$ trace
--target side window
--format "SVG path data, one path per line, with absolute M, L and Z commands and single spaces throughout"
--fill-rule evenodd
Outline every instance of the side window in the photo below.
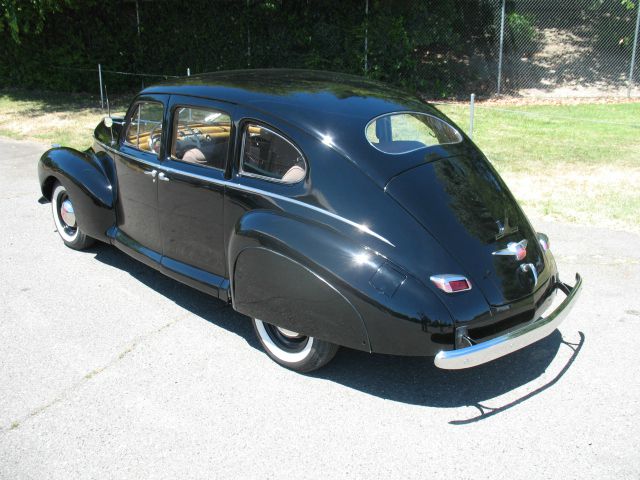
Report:
M 229 144 L 231 124 L 231 119 L 227 114 L 211 109 L 207 109 L 187 107 L 178 107 L 174 113 L 175 123 L 171 154 L 177 160 L 211 167 L 219 169 L 224 169 Z
M 296 183 L 304 179 L 306 174 L 306 164 L 300 151 L 285 138 L 265 127 L 253 124 L 247 124 L 243 134 L 243 143 L 241 165 L 241 173 L 251 176 L 256 176 L 287 183 Z
M 156 102 L 140 102 L 137 105 L 131 117 L 125 136 L 125 141 L 129 144 L 141 150 L 158 154 L 160 150 L 161 137 L 162 131 L 163 104 Z

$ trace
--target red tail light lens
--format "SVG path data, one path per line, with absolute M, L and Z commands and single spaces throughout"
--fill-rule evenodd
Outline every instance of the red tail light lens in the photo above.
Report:
M 469 280 L 464 276 L 453 274 L 442 274 L 431 276 L 430 279 L 439 289 L 447 293 L 453 293 L 470 290 L 472 288 Z
M 460 291 L 467 290 L 470 288 L 469 284 L 467 280 L 459 280 L 450 282 L 449 283 L 452 291 L 455 292 Z

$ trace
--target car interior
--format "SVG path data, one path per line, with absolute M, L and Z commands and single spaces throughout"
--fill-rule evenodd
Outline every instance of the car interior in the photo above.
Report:
M 231 127 L 230 117 L 224 113 L 187 107 L 178 109 L 176 117 L 175 134 L 172 146 L 172 156 L 176 159 L 187 162 L 219 169 L 224 169 L 229 142 Z

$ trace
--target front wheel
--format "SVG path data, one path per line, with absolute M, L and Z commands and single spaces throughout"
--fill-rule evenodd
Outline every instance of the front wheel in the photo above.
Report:
M 53 192 L 51 197 L 52 213 L 56 228 L 65 245 L 76 250 L 81 250 L 90 246 L 94 243 L 94 239 L 84 234 L 78 226 L 73 205 L 66 188 L 60 183 L 56 183 L 53 188 Z
M 310 372 L 320 368 L 328 363 L 335 355 L 338 349 L 337 345 L 312 337 L 303 335 L 296 332 L 269 324 L 257 319 L 252 319 L 253 325 L 258 339 L 268 355 L 279 364 L 287 368 L 300 372 Z

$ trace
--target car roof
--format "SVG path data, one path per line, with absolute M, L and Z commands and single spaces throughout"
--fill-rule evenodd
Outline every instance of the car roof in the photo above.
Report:
M 323 132 L 328 128 L 334 129 L 342 123 L 357 123 L 359 130 L 373 118 L 382 114 L 397 111 L 420 111 L 433 114 L 435 110 L 416 96 L 373 80 L 347 74 L 309 70 L 275 69 L 257 69 L 218 72 L 174 79 L 144 89 L 141 93 L 186 95 L 225 101 L 263 111 L 304 128 L 312 133 Z
M 423 161 L 424 154 L 419 154 L 420 159 L 386 161 L 388 156 L 373 148 L 367 141 L 365 135 L 365 127 L 372 119 L 387 113 L 404 111 L 421 112 L 445 118 L 439 111 L 414 95 L 376 81 L 356 76 L 338 73 L 308 70 L 274 69 L 257 69 L 219 72 L 178 78 L 144 89 L 140 94 L 163 94 L 192 96 L 233 103 L 254 112 L 262 112 L 264 117 L 274 117 L 281 122 L 302 130 L 328 145 L 354 163 L 381 186 L 397 172 Z

